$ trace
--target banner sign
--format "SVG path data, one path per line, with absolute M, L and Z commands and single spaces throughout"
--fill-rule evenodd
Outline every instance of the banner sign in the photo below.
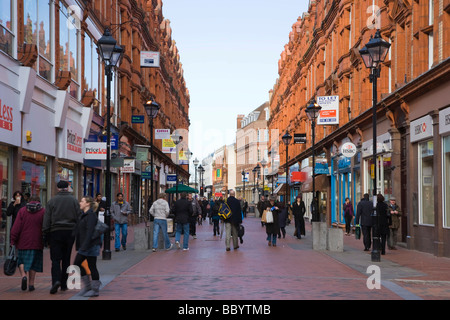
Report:
M 317 121 L 317 125 L 339 125 L 339 96 L 318 96 L 317 99 L 317 104 L 321 106 L 322 110 L 320 111 L 320 115 Z
M 158 140 L 166 139 L 170 139 L 170 129 L 155 129 L 155 139 Z
M 106 160 L 107 156 L 107 144 L 103 142 L 85 142 L 85 146 L 84 151 L 85 151 L 84 158 L 86 160 Z
M 162 152 L 165 153 L 176 154 L 176 146 L 172 139 L 162 139 Z

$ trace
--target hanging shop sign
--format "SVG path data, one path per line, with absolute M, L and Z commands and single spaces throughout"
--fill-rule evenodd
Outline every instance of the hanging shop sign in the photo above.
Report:
M 317 98 L 317 104 L 322 107 L 317 123 L 319 125 L 339 125 L 339 96 L 321 96 Z
M 158 140 L 166 139 L 170 139 L 170 129 L 155 129 L 155 139 Z
M 411 122 L 410 125 L 410 141 L 411 143 L 415 142 L 432 137 L 433 135 L 433 121 L 431 115 L 426 116 Z
M 351 158 L 355 156 L 357 152 L 357 148 L 354 143 L 348 142 L 346 143 L 345 143 L 341 146 L 340 151 L 343 156 L 347 158 Z
M 84 154 L 84 159 L 87 160 L 106 160 L 107 158 L 107 144 L 102 142 L 87 142 L 85 143 Z
M 140 57 L 140 63 L 142 68 L 159 68 L 160 66 L 160 52 L 148 51 L 142 51 Z

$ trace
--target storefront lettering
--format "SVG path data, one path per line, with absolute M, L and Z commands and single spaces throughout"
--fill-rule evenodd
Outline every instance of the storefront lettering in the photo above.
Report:
M 414 128 L 416 136 L 417 135 L 418 135 L 426 131 L 426 125 L 424 122 L 424 124 L 416 125 Z
M 448 115 L 446 115 L 445 118 L 445 123 L 446 127 L 448 125 L 450 125 L 450 114 Z
M 9 106 L 2 104 L 2 100 L 0 98 L 0 108 L 1 106 L 0 113 L 0 127 L 1 129 L 5 129 L 9 131 L 13 131 L 13 108 Z
M 82 137 L 80 137 L 76 134 L 78 133 L 72 133 L 72 131 L 68 129 L 67 130 L 67 149 L 77 153 L 82 153 Z

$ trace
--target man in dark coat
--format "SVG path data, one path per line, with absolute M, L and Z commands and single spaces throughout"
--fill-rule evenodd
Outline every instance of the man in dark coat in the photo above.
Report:
M 361 229 L 363 234 L 364 251 L 369 251 L 371 244 L 371 236 L 372 220 L 373 210 L 374 212 L 373 203 L 369 199 L 369 194 L 364 194 L 364 198 L 358 203 L 357 207 L 357 211 L 355 221 L 356 225 L 361 225 Z
M 188 244 L 189 238 L 189 217 L 192 216 L 193 212 L 192 204 L 186 199 L 187 195 L 184 191 L 181 195 L 181 199 L 177 200 L 174 205 L 173 212 L 175 214 L 176 230 L 175 241 L 179 249 L 180 245 L 181 234 L 182 230 L 184 233 L 183 246 L 183 250 L 185 251 L 189 250 Z
M 226 245 L 226 251 L 230 251 L 230 237 L 233 241 L 233 245 L 234 249 L 239 249 L 238 240 L 238 234 L 239 226 L 242 222 L 242 215 L 240 201 L 235 198 L 235 191 L 231 189 L 230 193 L 230 197 L 227 199 L 227 203 L 232 213 L 231 217 L 227 220 L 224 221 L 225 225 L 225 231 L 226 237 L 225 241 Z

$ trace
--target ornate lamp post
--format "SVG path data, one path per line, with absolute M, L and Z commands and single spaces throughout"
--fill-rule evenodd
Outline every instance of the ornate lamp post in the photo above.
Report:
M 307 112 L 308 117 L 311 121 L 312 133 L 312 153 L 313 161 L 312 159 L 313 171 L 312 175 L 313 179 L 313 204 L 312 221 L 315 222 L 321 221 L 320 220 L 318 209 L 318 205 L 316 197 L 315 180 L 316 173 L 315 172 L 315 137 L 316 119 L 319 117 L 321 108 L 313 99 L 310 104 L 306 109 L 306 114 Z
M 176 199 L 178 199 L 178 173 L 179 159 L 179 155 L 178 144 L 182 142 L 183 138 L 182 136 L 175 133 L 171 135 L 171 137 L 173 141 L 176 146 L 176 186 Z
M 373 86 L 373 125 L 373 159 L 372 161 L 374 166 L 373 185 L 373 205 L 374 209 L 373 214 L 375 220 L 373 231 L 373 243 L 371 257 L 372 262 L 380 262 L 380 246 L 379 223 L 379 218 L 376 213 L 377 180 L 377 173 L 376 169 L 377 161 L 377 114 L 376 110 L 377 102 L 377 80 L 380 76 L 380 68 L 379 70 L 380 63 L 384 62 L 390 47 L 389 43 L 381 38 L 380 30 L 377 30 L 374 37 L 368 42 L 364 48 L 360 50 L 360 54 L 366 67 L 370 69 L 371 71 L 369 78 Z
M 261 162 L 262 170 L 262 182 L 263 180 L 262 194 L 265 195 L 265 189 L 264 191 L 265 185 L 265 167 L 267 166 L 267 162 L 264 158 Z
M 285 134 L 282 138 L 282 140 L 286 147 L 286 165 L 285 169 L 286 177 L 286 196 L 284 200 L 284 204 L 286 208 L 287 206 L 288 203 L 291 204 L 288 201 L 288 197 L 290 196 L 289 183 L 289 177 L 288 158 L 288 148 L 290 143 L 292 139 L 292 137 L 287 130 Z
M 199 160 L 196 158 L 197 159 L 193 160 L 193 162 L 195 169 L 195 189 L 197 189 L 197 168 L 199 164 Z
M 153 134 L 154 120 L 157 116 L 160 109 L 160 108 L 159 104 L 152 100 L 145 102 L 144 107 L 145 109 L 147 114 L 150 121 L 150 154 L 151 164 L 150 162 L 151 169 L 152 175 L 151 173 L 150 188 L 150 194 L 151 204 L 149 205 L 153 204 L 154 198 L 153 186 L 154 184 L 154 178 L 155 172 L 154 174 L 153 157 Z
M 120 60 L 123 54 L 123 48 L 116 45 L 117 41 L 112 36 L 109 29 L 106 29 L 102 37 L 98 41 L 98 46 L 103 61 L 105 65 L 105 72 L 107 79 L 107 113 L 106 117 L 107 153 L 106 165 L 105 186 L 106 207 L 105 210 L 105 223 L 110 227 L 111 221 L 111 215 L 110 211 L 111 207 L 111 91 L 112 69 L 116 67 Z M 110 239 L 110 233 L 106 231 L 104 238 L 104 243 L 102 255 L 103 260 L 111 260 Z

